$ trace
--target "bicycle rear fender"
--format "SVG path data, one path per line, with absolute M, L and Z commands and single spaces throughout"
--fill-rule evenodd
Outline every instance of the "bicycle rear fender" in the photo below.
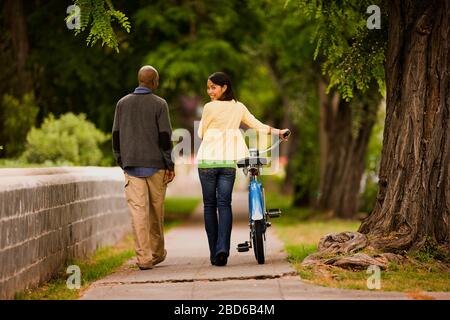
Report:
M 259 182 L 252 180 L 251 182 L 250 180 L 249 191 L 249 201 L 250 219 L 253 220 L 262 220 L 264 217 L 263 196 L 262 189 L 262 184 Z

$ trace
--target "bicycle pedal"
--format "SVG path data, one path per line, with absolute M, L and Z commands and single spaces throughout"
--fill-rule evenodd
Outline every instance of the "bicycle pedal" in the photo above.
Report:
M 237 249 L 238 252 L 245 252 L 249 251 L 250 246 L 248 241 L 246 241 L 246 242 L 238 244 Z
M 273 226 L 272 225 L 272 223 L 270 222 L 266 222 L 266 226 L 269 227 Z
M 273 218 L 280 217 L 281 213 L 281 210 L 279 209 L 269 209 L 266 213 L 267 216 L 271 218 Z

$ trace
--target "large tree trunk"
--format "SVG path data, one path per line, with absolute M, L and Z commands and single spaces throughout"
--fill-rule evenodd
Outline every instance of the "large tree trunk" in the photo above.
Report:
M 351 102 L 340 100 L 336 93 L 325 95 L 325 83 L 322 79 L 319 84 L 320 104 L 321 111 L 320 140 L 321 155 L 319 196 L 317 205 L 318 209 L 331 211 L 335 217 L 350 218 L 357 214 L 360 184 L 365 165 L 365 157 L 370 134 L 376 118 L 376 114 L 381 97 L 373 86 L 365 92 L 363 96 L 355 95 Z M 355 122 L 355 116 L 358 112 L 360 121 Z
M 428 241 L 440 244 L 448 245 L 450 238 L 450 179 L 449 175 L 450 95 L 449 82 L 450 2 L 441 0 L 418 1 L 412 0 L 393 0 L 387 2 L 389 18 L 389 32 L 386 69 L 387 99 L 385 128 L 379 178 L 379 189 L 375 206 L 371 214 L 361 225 L 359 231 L 369 235 L 373 246 L 388 251 L 420 249 Z

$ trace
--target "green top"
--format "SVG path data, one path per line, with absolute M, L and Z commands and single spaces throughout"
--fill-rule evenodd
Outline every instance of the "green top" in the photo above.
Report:
M 236 166 L 236 161 L 234 160 L 199 160 L 198 164 L 198 168 L 235 168 Z

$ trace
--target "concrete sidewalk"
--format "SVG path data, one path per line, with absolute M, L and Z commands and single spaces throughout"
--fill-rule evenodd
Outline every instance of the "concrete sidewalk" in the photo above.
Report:
M 167 259 L 162 263 L 151 270 L 139 271 L 134 265 L 135 261 L 131 260 L 117 272 L 95 283 L 86 292 L 81 299 L 144 299 L 155 300 L 162 299 L 166 300 L 257 299 L 265 300 L 276 299 L 298 299 L 302 300 L 321 299 L 397 299 L 408 299 L 407 294 L 392 292 L 381 292 L 337 289 L 311 285 L 300 280 L 295 271 L 286 260 L 286 254 L 280 241 L 276 236 L 274 231 L 269 228 L 267 246 L 267 262 L 263 265 L 258 265 L 252 252 L 238 253 L 235 248 L 237 244 L 248 239 L 248 226 L 237 214 L 232 234 L 232 245 L 229 261 L 226 267 L 218 267 L 210 265 L 206 234 L 201 220 L 196 215 L 191 222 L 169 232 L 166 237 Z M 436 299 L 450 299 L 450 294 L 444 293 L 425 294 Z M 237 193 L 234 202 L 242 204 L 247 194 Z
M 271 231 L 268 235 L 268 259 L 264 265 L 257 265 L 253 252 L 239 253 L 232 248 L 228 265 L 224 267 L 211 266 L 209 262 L 209 255 L 205 233 L 202 224 L 192 223 L 171 231 L 166 237 L 168 254 L 166 261 L 151 270 L 140 271 L 135 268 L 133 259 L 118 272 L 95 283 L 85 293 L 82 299 L 147 299 L 152 300 L 165 299 L 169 300 L 222 299 L 326 299 L 407 299 L 406 295 L 399 293 L 370 292 L 351 290 L 340 290 L 310 285 L 302 282 L 290 265 L 286 262 L 286 254 L 282 249 L 282 244 Z M 239 223 L 234 226 L 232 241 L 233 247 L 239 242 L 244 241 L 248 238 L 248 228 L 245 223 Z
M 286 260 L 287 256 L 282 244 L 271 227 L 267 231 L 267 256 L 265 265 L 258 265 L 252 251 L 241 253 L 236 252 L 237 244 L 249 239 L 249 229 L 247 223 L 247 194 L 245 190 L 245 181 L 236 182 L 236 188 L 233 194 L 233 211 L 234 221 L 232 234 L 230 255 L 227 266 L 223 267 L 212 266 L 209 261 L 209 251 L 202 217 L 203 211 L 202 204 L 198 207 L 191 220 L 184 225 L 170 231 L 166 236 L 167 259 L 152 270 L 141 271 L 136 268 L 134 259 L 129 261 L 117 272 L 93 284 L 83 295 L 81 299 L 99 299 L 192 300 L 196 299 L 205 300 L 250 299 L 254 300 L 287 299 L 305 300 L 344 299 L 348 300 L 359 299 L 373 300 L 412 299 L 407 294 L 396 292 L 386 292 L 336 289 L 313 285 L 303 282 Z M 425 293 L 426 297 L 441 299 L 450 299 L 450 293 Z

